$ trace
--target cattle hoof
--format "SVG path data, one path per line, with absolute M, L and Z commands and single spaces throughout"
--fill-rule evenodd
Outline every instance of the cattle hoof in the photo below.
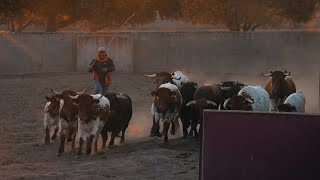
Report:
M 77 155 L 76 158 L 78 160 L 79 160 L 83 157 L 81 155 Z
M 165 137 L 164 139 L 164 143 L 168 143 L 168 137 Z
M 183 137 L 183 139 L 187 139 L 188 138 L 188 134 L 184 134 Z
M 57 156 L 57 157 L 61 157 L 62 155 L 62 153 L 58 153 Z
M 199 136 L 199 133 L 196 132 L 195 135 L 196 140 Z
M 123 138 L 121 138 L 120 142 L 122 145 L 125 141 L 125 139 Z
M 159 132 L 158 132 L 154 134 L 156 135 L 154 136 L 160 137 L 163 135 Z
M 175 129 L 173 128 L 171 128 L 171 132 L 170 130 L 171 135 L 175 135 Z
M 45 142 L 46 146 L 48 144 L 50 144 L 50 137 L 46 136 L 45 138 Z
M 188 133 L 185 129 L 183 132 L 183 138 L 187 138 L 188 137 Z
M 113 145 L 108 145 L 109 150 L 110 149 L 113 149 Z
M 52 141 L 56 139 L 56 135 L 55 135 L 51 137 L 51 139 Z

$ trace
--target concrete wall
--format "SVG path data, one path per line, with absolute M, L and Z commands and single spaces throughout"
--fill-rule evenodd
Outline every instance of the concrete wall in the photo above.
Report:
M 37 33 L 12 34 L 10 33 L 0 33 L 0 74 L 18 74 L 40 72 L 52 72 L 71 71 L 75 70 L 74 64 L 76 60 L 75 57 L 74 35 L 72 34 L 59 34 Z
M 77 38 L 77 71 L 87 71 L 88 66 L 92 60 L 96 57 L 97 53 L 97 49 L 101 46 L 106 46 L 111 39 L 113 34 L 108 35 L 79 35 Z M 113 39 L 110 47 L 107 47 L 107 51 L 108 55 L 114 62 L 117 71 L 126 71 L 133 72 L 133 43 L 134 41 L 130 34 L 122 34 Z
M 319 67 L 320 53 L 319 51 L 320 33 L 296 32 L 265 32 L 243 33 L 221 32 L 213 33 L 177 33 L 173 34 L 167 33 L 139 33 L 134 48 L 135 71 L 154 71 L 168 67 L 173 68 L 184 68 L 195 72 L 199 71 L 204 72 L 221 72 L 246 73 L 257 73 L 271 69 L 282 68 L 297 72 L 313 71 L 315 66 Z M 303 64 L 303 69 L 300 68 Z

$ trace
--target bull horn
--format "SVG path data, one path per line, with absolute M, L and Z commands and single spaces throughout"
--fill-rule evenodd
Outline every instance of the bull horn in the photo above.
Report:
M 78 97 L 78 95 L 74 96 L 69 95 L 70 98 L 73 99 L 77 99 Z
M 100 94 L 95 94 L 97 95 L 90 95 L 94 98 L 93 99 L 97 100 L 102 98 L 104 96 Z
M 223 105 L 224 109 L 228 110 L 227 105 L 229 103 L 230 99 L 229 97 L 224 103 Z
M 181 80 L 181 77 L 179 77 L 179 78 L 174 75 L 170 76 L 173 78 L 171 79 Z
M 254 101 L 252 99 L 246 98 L 246 101 L 250 103 L 254 103 Z
M 51 90 L 54 94 L 58 95 L 62 95 L 62 92 L 60 92 L 56 91 L 51 88 Z
M 221 87 L 220 85 L 220 89 L 226 91 L 231 89 L 231 87 Z
M 86 92 L 88 88 L 85 89 L 81 92 L 76 92 L 77 96 L 78 95 L 82 94 Z
M 186 104 L 186 106 L 189 106 L 197 103 L 196 102 L 195 100 L 193 101 L 191 101 Z
M 122 95 L 116 95 L 117 98 L 122 98 L 126 99 L 126 97 Z
M 149 75 L 142 73 L 141 73 L 143 76 L 151 78 L 155 78 L 157 75 L 158 74 L 153 74 Z
M 212 101 L 208 101 L 207 99 L 207 104 L 212 104 L 210 105 L 219 106 L 214 102 Z
M 149 88 L 147 88 L 153 92 L 156 92 L 157 90 Z
M 272 75 L 272 71 L 269 72 L 271 73 L 262 73 L 263 76 L 267 77 Z
M 284 73 L 285 76 L 290 76 L 291 73 L 286 71 Z

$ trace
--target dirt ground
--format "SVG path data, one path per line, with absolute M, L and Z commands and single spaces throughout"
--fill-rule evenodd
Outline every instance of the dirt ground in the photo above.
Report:
M 61 158 L 57 157 L 58 141 L 44 146 L 43 111 L 46 102 L 45 95 L 51 95 L 50 87 L 60 91 L 68 88 L 77 91 L 81 91 L 89 86 L 89 92 L 93 93 L 93 84 L 91 75 L 87 73 L 57 73 L 8 76 L 0 75 L 0 179 L 127 179 L 198 179 L 199 173 L 199 158 L 200 142 L 194 139 L 182 139 L 181 128 L 175 136 L 169 136 L 169 144 L 164 146 L 162 138 L 150 138 L 149 134 L 152 123 L 151 118 L 150 107 L 152 100 L 149 88 L 155 88 L 154 80 L 148 79 L 139 74 L 114 72 L 113 77 L 113 84 L 109 90 L 130 95 L 133 101 L 134 114 L 127 131 L 125 144 L 119 144 L 120 138 L 116 139 L 116 145 L 113 149 L 84 157 L 80 160 L 76 160 L 75 153 L 70 151 L 69 145 Z M 259 76 L 252 77 L 242 76 L 233 77 L 226 75 L 215 76 L 186 74 L 192 80 L 200 85 L 206 83 L 218 83 L 223 80 L 238 80 L 249 85 L 263 85 L 267 79 Z M 307 80 L 302 77 L 294 77 L 297 81 L 297 86 L 305 91 L 307 100 L 306 109 L 310 112 L 318 112 L 317 98 L 318 88 L 307 87 L 315 81 L 314 79 Z
M 174 136 L 169 137 L 169 145 L 164 145 L 162 139 L 156 137 L 151 139 L 148 135 L 152 124 L 150 110 L 151 101 L 152 101 L 149 88 L 154 88 L 153 80 L 147 79 L 138 74 L 126 73 L 113 73 L 114 81 L 110 90 L 121 93 L 126 93 L 133 98 L 134 114 L 127 131 L 126 140 L 125 144 L 119 144 L 120 138 L 116 139 L 116 145 L 113 149 L 83 157 L 80 161 L 75 158 L 75 152 L 70 151 L 70 146 L 66 147 L 66 151 L 61 158 L 56 156 L 58 148 L 58 141 L 53 142 L 49 145 L 44 145 L 43 114 L 44 105 L 46 104 L 45 95 L 51 95 L 50 88 L 57 90 L 63 90 L 67 88 L 81 92 L 84 88 L 89 87 L 89 92 L 93 92 L 93 85 L 91 75 L 86 73 L 52 73 L 50 74 L 41 74 L 13 76 L 0 76 L 0 172 L 1 179 L 198 179 L 200 142 L 194 139 L 181 139 L 182 134 L 179 132 Z

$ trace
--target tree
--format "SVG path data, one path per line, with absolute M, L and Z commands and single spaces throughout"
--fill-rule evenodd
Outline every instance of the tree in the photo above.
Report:
M 81 7 L 82 15 L 82 20 L 87 20 L 91 23 L 92 30 L 96 30 L 108 28 L 109 29 L 113 29 L 120 26 L 124 21 L 134 13 L 136 14 L 130 21 L 131 25 L 148 23 L 154 21 L 156 17 L 156 13 L 153 9 L 153 0 L 107 0 L 109 1 L 103 0 L 96 0 L 95 3 L 86 3 L 90 0 L 84 0 Z
M 292 23 L 304 23 L 311 19 L 316 11 L 319 10 L 319 6 L 320 0 L 280 0 L 282 1 L 276 0 L 270 0 L 269 2 L 269 6 L 273 11 L 276 14 L 286 20 Z
M 82 3 L 83 19 L 88 20 L 91 24 L 94 30 L 105 29 L 103 28 L 113 29 L 118 27 L 129 17 L 135 12 L 135 16 L 130 20 L 129 24 L 132 26 L 144 24 L 154 22 L 159 15 L 161 19 L 179 19 L 182 15 L 182 5 L 184 0 L 134 0 L 98 0 L 93 3 L 88 3 L 89 0 L 83 0 Z
M 0 24 L 5 24 L 11 32 L 20 32 L 27 28 L 30 25 L 36 20 L 35 11 L 32 5 L 30 4 L 34 4 L 37 2 L 34 0 L 0 0 Z
M 107 28 L 114 29 L 118 27 L 130 16 L 135 12 L 135 16 L 129 21 L 131 26 L 153 22 L 158 16 L 162 19 L 169 20 L 180 20 L 188 23 L 199 24 L 221 25 L 232 31 L 253 31 L 259 27 L 273 26 L 282 23 L 304 23 L 310 19 L 318 9 L 320 0 L 93 0 L 0 0 L 0 24 L 6 24 L 9 30 L 14 32 L 23 30 L 32 24 L 40 24 L 45 26 L 47 32 L 55 32 L 61 29 L 82 21 L 88 22 L 90 27 L 94 31 Z
M 319 3 L 319 0 L 236 0 L 185 0 L 183 5 L 184 13 L 182 20 L 186 22 L 190 22 L 194 24 L 205 24 L 222 25 L 233 31 L 254 31 L 257 27 L 274 25 L 282 22 L 285 20 L 292 23 L 297 23 L 304 22 L 310 19 L 314 13 Z
M 37 15 L 40 17 L 42 24 L 45 24 L 46 28 L 46 32 L 55 32 L 60 29 L 78 21 L 79 16 L 80 0 L 39 0 L 39 2 L 36 7 L 37 11 Z

